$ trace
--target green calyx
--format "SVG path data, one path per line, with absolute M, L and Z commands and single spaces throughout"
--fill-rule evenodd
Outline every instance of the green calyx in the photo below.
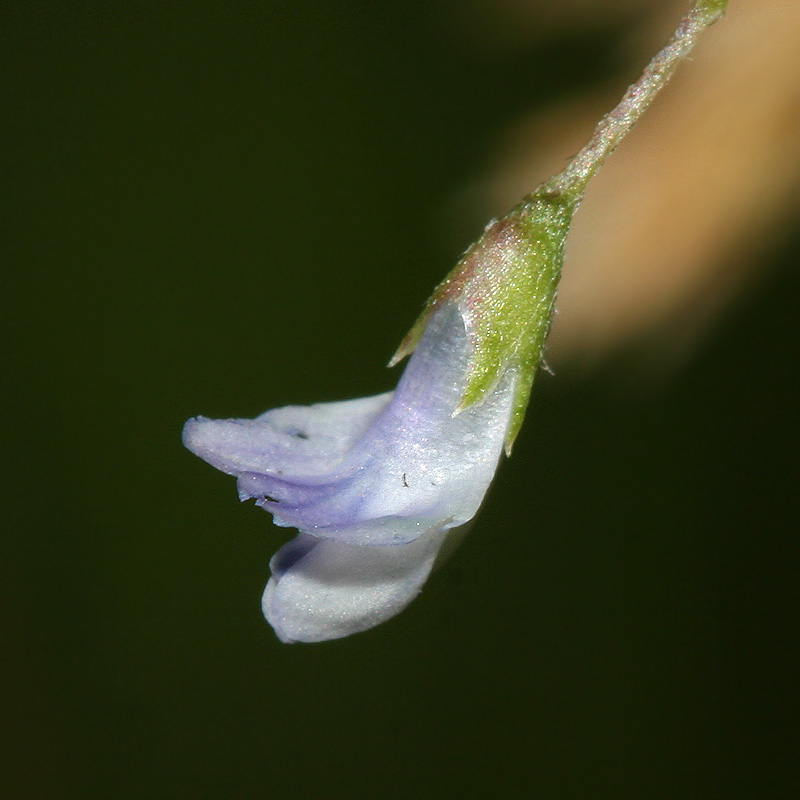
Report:
M 726 12 L 728 4 L 728 0 L 701 0 L 697 3 L 697 7 L 700 11 L 707 12 L 712 15 L 716 16 L 720 16 Z
M 556 291 L 563 262 L 565 241 L 573 215 L 586 185 L 668 81 L 680 60 L 689 55 L 699 35 L 726 11 L 727 0 L 697 0 L 665 47 L 654 56 L 637 82 L 631 85 L 615 108 L 601 119 L 586 146 L 572 158 L 566 168 L 545 183 L 506 216 L 492 223 L 435 291 L 389 365 L 394 364 L 414 350 L 433 312 L 445 302 L 454 302 L 461 312 L 472 349 L 463 392 L 456 414 L 485 398 L 507 374 L 513 375 L 515 396 L 513 415 L 506 438 L 506 449 L 509 453 L 525 414 L 535 374 L 542 359 L 544 344 L 552 319 Z
M 523 421 L 536 371 L 542 359 L 545 341 L 553 315 L 555 297 L 564 257 L 564 246 L 570 223 L 579 198 L 572 193 L 554 192 L 545 185 L 528 197 L 507 215 L 489 225 L 480 239 L 472 245 L 454 269 L 436 289 L 390 363 L 395 364 L 414 350 L 432 313 L 445 302 L 455 302 L 461 311 L 472 350 L 465 386 L 457 413 L 484 399 L 510 369 L 516 374 L 513 417 L 505 441 L 506 452 L 509 453 Z

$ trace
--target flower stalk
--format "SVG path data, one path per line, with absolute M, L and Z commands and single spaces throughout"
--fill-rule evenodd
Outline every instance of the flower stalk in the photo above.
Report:
M 629 87 L 616 107 L 600 120 L 590 140 L 578 154 L 572 158 L 564 170 L 551 178 L 541 187 L 545 192 L 560 195 L 568 194 L 579 200 L 589 181 L 616 148 L 672 77 L 678 65 L 691 51 L 704 31 L 725 13 L 728 0 L 700 0 L 683 18 L 667 45 L 653 57 L 638 80 Z

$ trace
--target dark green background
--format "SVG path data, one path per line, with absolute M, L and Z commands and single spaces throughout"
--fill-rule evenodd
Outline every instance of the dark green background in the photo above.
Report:
M 281 646 L 260 615 L 259 601 L 270 555 L 285 538 L 260 510 L 236 504 L 234 484 L 180 448 L 181 423 L 190 415 L 251 416 L 273 406 L 365 395 L 389 389 L 397 377 L 382 368 L 428 292 L 480 227 L 444 223 L 446 200 L 478 168 L 499 128 L 536 104 L 586 88 L 615 70 L 615 31 L 587 31 L 505 55 L 476 51 L 448 29 L 445 2 L 239 2 L 19 3 L 2 15 L 4 175 L 8 204 L 3 277 L 5 376 L 2 625 L 3 759 L 0 792 L 4 798 L 483 797 L 590 798 L 791 798 L 797 753 L 798 553 L 798 237 L 769 249 L 773 269 L 668 386 L 631 393 L 619 387 L 619 364 L 589 379 L 541 378 L 533 411 L 471 537 L 404 615 L 369 633 L 321 646 Z

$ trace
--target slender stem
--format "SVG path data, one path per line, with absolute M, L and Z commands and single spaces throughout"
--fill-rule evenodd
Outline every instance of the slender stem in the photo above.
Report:
M 547 181 L 541 188 L 548 195 L 572 195 L 578 202 L 589 181 L 668 82 L 680 61 L 690 53 L 702 33 L 725 12 L 728 0 L 698 0 L 692 10 L 683 18 L 668 44 L 652 59 L 639 79 L 630 86 L 617 106 L 599 122 L 589 142 L 570 162 L 564 170 Z

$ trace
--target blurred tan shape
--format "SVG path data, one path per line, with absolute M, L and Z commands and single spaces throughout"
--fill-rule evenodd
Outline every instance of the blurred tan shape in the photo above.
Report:
M 728 15 L 703 37 L 692 61 L 682 64 L 674 80 L 590 185 L 569 239 L 556 319 L 547 350 L 553 364 L 591 364 L 636 340 L 646 339 L 672 355 L 682 352 L 761 267 L 761 255 L 780 238 L 782 230 L 796 220 L 800 182 L 800 3 L 795 0 L 732 0 Z M 624 87 L 618 86 L 614 95 L 566 106 L 517 127 L 499 149 L 505 155 L 485 187 L 492 213 L 500 213 L 563 164 L 566 155 L 577 151 L 587 139 L 596 120 L 616 102 Z M 686 4 L 675 4 L 672 27 Z M 659 36 L 665 41 L 669 26 Z M 650 54 L 642 54 L 642 67 Z

